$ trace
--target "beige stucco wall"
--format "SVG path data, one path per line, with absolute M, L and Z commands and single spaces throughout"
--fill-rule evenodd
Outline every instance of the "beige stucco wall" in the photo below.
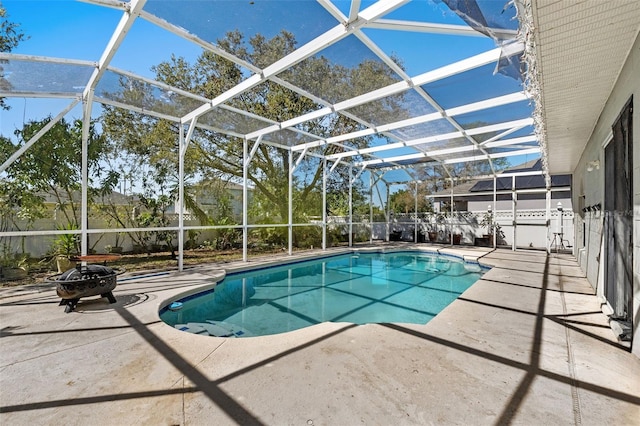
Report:
M 588 279 L 599 295 L 603 295 L 602 248 L 602 216 L 598 213 L 583 213 L 580 209 L 584 206 L 591 206 L 604 201 L 604 144 L 610 139 L 611 127 L 630 97 L 634 95 L 633 126 L 633 191 L 634 195 L 633 224 L 633 252 L 628 255 L 633 256 L 634 332 L 632 351 L 640 357 L 640 35 L 636 40 L 607 102 L 602 112 L 579 162 L 573 173 L 574 190 L 573 195 L 573 203 L 575 207 L 576 225 L 576 253 L 579 262 Z M 588 163 L 595 160 L 600 160 L 600 168 L 588 171 Z M 586 242 L 583 247 L 583 229 Z M 584 202 L 579 198 L 584 195 Z

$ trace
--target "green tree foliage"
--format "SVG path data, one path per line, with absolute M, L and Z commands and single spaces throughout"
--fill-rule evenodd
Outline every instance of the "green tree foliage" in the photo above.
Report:
M 82 181 L 81 174 L 82 142 L 82 120 L 76 120 L 71 123 L 61 119 L 29 149 L 7 168 L 3 183 L 13 187 L 19 187 L 23 198 L 28 197 L 33 206 L 44 200 L 45 194 L 53 196 L 56 202 L 56 215 L 65 225 L 78 227 L 80 193 Z M 100 161 L 106 150 L 105 140 L 97 131 L 93 122 L 89 128 L 88 151 L 89 185 L 100 176 Z M 3 140 L 2 155 L 0 155 L 0 162 L 4 162 L 10 155 L 26 143 L 41 129 L 50 122 L 51 116 L 40 121 L 29 121 L 22 129 L 15 132 L 19 144 L 13 145 L 9 140 Z
M 390 195 L 390 210 L 396 213 L 404 213 L 406 214 L 414 212 L 416 207 L 415 202 L 416 200 L 415 189 L 402 189 Z M 431 204 L 427 201 L 426 197 L 418 197 L 418 212 L 426 212 L 432 210 Z
M 44 217 L 43 196 L 31 190 L 25 182 L 17 180 L 11 180 L 4 177 L 0 179 L 0 232 L 10 231 L 29 230 L 37 219 Z M 12 143 L 8 138 L 0 136 L 0 164 L 4 163 L 11 153 L 16 149 Z M 11 237 L 1 237 L 0 241 L 5 248 L 13 250 L 11 243 Z M 21 252 L 25 254 L 25 237 L 21 237 Z
M 21 42 L 26 38 L 19 28 L 19 24 L 9 21 L 6 10 L 0 3 L 0 52 L 10 52 Z M 0 90 L 4 91 L 10 89 L 10 84 L 4 77 L 3 68 L 0 64 Z M 0 98 L 0 109 L 9 109 L 4 100 L 4 98 Z M 1 65 L 4 61 L 0 61 Z
M 492 175 L 494 170 L 498 173 L 510 166 L 507 158 L 500 158 L 492 159 L 493 170 L 487 160 L 477 161 L 471 161 L 456 163 L 448 165 L 441 165 L 433 163 L 417 168 L 416 169 L 416 179 L 419 181 L 418 186 L 419 198 L 427 197 L 431 194 L 450 188 L 452 183 L 452 177 L 454 186 L 474 179 L 479 176 L 487 176 Z M 495 135 L 497 133 L 489 133 L 475 136 L 476 142 L 481 142 Z M 478 127 L 487 123 L 480 123 L 471 127 Z
M 0 3 L 0 52 L 11 52 L 21 41 L 25 40 L 25 36 L 19 29 L 19 24 L 9 21 L 7 11 Z
M 138 170 L 155 177 L 153 170 L 164 168 L 173 172 L 172 178 L 176 181 L 178 128 L 176 123 L 105 105 L 103 116 L 104 131 L 121 152 L 134 157 Z M 389 69 L 372 60 L 367 60 L 352 68 L 335 64 L 327 58 L 321 56 L 306 59 L 277 77 L 295 84 L 304 82 L 306 90 L 332 102 L 390 84 L 397 81 Z M 175 56 L 153 68 L 157 80 L 187 91 L 212 99 L 241 82 L 248 75 L 241 67 L 206 50 L 192 63 Z M 249 166 L 249 179 L 254 190 L 252 222 L 285 223 L 288 216 L 288 184 L 289 152 L 261 143 Z M 185 158 L 186 180 L 197 181 L 203 179 L 237 180 L 242 178 L 243 139 L 206 129 L 199 128 L 195 132 Z M 281 122 L 318 109 L 322 106 L 284 86 L 268 80 L 230 100 L 226 105 L 244 110 L 266 119 Z M 257 34 L 247 41 L 236 30 L 217 42 L 220 47 L 240 58 L 263 68 L 296 49 L 296 40 L 292 34 L 284 31 L 270 39 Z M 308 155 L 296 170 L 294 177 L 294 221 L 302 221 L 306 216 L 321 215 L 322 167 L 318 158 Z M 223 127 L 242 134 L 269 126 L 268 122 L 260 121 L 220 108 L 199 118 L 199 123 L 213 127 Z M 332 114 L 300 124 L 300 129 L 322 137 L 327 137 L 361 129 L 361 124 L 343 114 Z M 135 85 L 123 81 L 123 92 L 109 95 L 117 100 L 136 99 L 148 109 L 168 108 L 158 100 L 153 104 L 150 88 L 143 84 Z M 338 167 L 329 178 L 328 191 L 335 198 L 345 198 L 348 193 L 348 167 Z M 311 140 L 294 131 L 285 130 L 268 135 L 267 139 L 289 147 Z M 197 106 L 192 99 L 175 98 L 173 115 L 179 116 Z M 344 150 L 338 145 L 329 145 L 317 149 L 314 153 L 330 155 Z M 351 148 L 365 148 L 370 142 L 369 137 L 348 141 Z M 399 107 L 403 96 L 387 99 L 381 110 L 390 107 L 389 102 L 396 102 Z
M 348 193 L 342 193 L 340 188 L 337 187 L 332 190 L 330 188 L 327 193 L 327 214 L 334 216 L 348 216 L 349 212 L 349 204 Z M 368 198 L 365 197 L 365 188 L 361 181 L 356 181 L 352 191 L 352 211 L 354 215 L 367 216 L 369 215 L 369 209 Z

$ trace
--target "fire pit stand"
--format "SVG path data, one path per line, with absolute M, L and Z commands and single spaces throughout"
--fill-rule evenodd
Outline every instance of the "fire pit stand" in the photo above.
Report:
M 117 285 L 117 276 L 124 271 L 112 268 L 106 266 L 106 260 L 101 257 L 100 260 L 104 260 L 105 265 L 91 264 L 70 269 L 61 274 L 50 277 L 49 281 L 56 283 L 56 290 L 57 294 L 61 299 L 59 306 L 66 305 L 65 309 L 65 313 L 70 313 L 76 308 L 80 298 L 99 295 L 108 299 L 109 303 L 117 303 L 112 291 Z M 91 256 L 83 256 L 77 259 L 85 262 Z

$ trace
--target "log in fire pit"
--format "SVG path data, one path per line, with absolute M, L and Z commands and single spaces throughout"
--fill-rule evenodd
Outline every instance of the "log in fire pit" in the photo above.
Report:
M 90 264 L 85 266 L 79 266 L 54 277 L 51 281 L 56 283 L 56 291 L 58 296 L 62 298 L 60 306 L 66 305 L 65 310 L 67 314 L 75 309 L 80 298 L 99 295 L 108 299 L 109 303 L 115 303 L 116 299 L 113 295 L 112 291 L 117 285 L 117 276 L 119 271 L 109 267 L 101 265 Z

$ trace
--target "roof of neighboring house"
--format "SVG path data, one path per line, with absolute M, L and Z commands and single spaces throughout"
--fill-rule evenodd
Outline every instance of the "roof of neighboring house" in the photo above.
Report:
M 216 178 L 210 179 L 205 178 L 197 183 L 193 184 L 195 188 L 202 188 L 216 180 L 220 182 L 223 185 L 224 189 L 231 190 L 238 190 L 242 191 L 244 186 L 240 183 L 237 183 L 229 180 L 227 181 L 223 181 Z M 253 185 L 249 184 L 248 183 L 247 188 L 249 191 L 253 191 L 255 189 Z
M 116 191 L 112 191 L 111 193 L 102 197 L 96 197 L 95 201 L 98 202 L 109 200 L 116 205 L 123 205 L 128 204 L 132 201 L 137 200 L 137 197 L 129 195 L 125 195 Z M 58 199 L 52 190 L 44 192 L 40 192 L 37 194 L 43 198 L 45 203 L 54 204 L 58 203 Z M 81 203 L 81 195 L 80 191 L 74 191 L 71 195 L 72 200 L 76 203 Z M 61 201 L 66 202 L 70 201 L 66 191 L 60 190 L 60 197 Z
M 494 179 L 475 179 L 458 184 L 454 188 L 454 194 L 472 194 L 476 192 L 484 192 L 493 191 Z M 516 186 L 516 190 L 523 189 L 527 189 L 546 188 L 544 176 L 540 175 L 523 176 L 516 176 L 515 180 Z M 542 171 L 542 164 L 540 159 L 527 162 L 504 170 L 500 173 L 535 172 Z M 551 175 L 551 187 L 571 187 L 571 174 L 564 174 L 562 175 Z M 511 190 L 512 182 L 512 176 L 506 177 L 496 177 L 496 191 Z M 446 189 L 437 192 L 431 195 L 433 197 L 451 197 L 451 189 Z
M 103 197 L 99 197 L 95 200 L 98 201 L 106 199 L 110 200 L 113 204 L 120 205 L 128 204 L 134 202 L 138 200 L 138 197 L 134 195 L 127 195 L 120 193 L 116 191 L 112 191 L 109 195 Z

